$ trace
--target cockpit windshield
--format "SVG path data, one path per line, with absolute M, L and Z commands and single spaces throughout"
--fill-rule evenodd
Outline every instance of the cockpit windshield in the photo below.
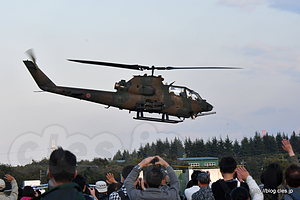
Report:
M 170 86 L 169 89 L 169 93 L 173 93 L 175 95 L 188 98 L 193 99 L 191 100 L 201 101 L 202 99 L 199 94 L 185 87 L 174 86 Z

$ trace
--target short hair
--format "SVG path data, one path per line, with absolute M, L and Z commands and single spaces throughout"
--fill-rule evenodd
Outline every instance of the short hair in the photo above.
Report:
M 86 186 L 86 181 L 85 177 L 81 175 L 78 175 L 71 181 L 78 184 L 81 188 L 83 191 L 85 184 Z
M 149 187 L 151 187 L 158 188 L 160 185 L 163 178 L 163 175 L 160 169 L 159 168 L 154 166 L 155 167 L 150 168 L 146 173 L 146 181 Z
M 294 164 L 291 165 L 286 169 L 285 174 L 286 181 L 289 186 L 294 188 L 298 188 L 300 185 L 300 170 L 299 166 L 298 166 Z
M 243 187 L 238 187 L 234 188 L 231 192 L 231 196 L 230 194 L 232 200 L 247 200 L 250 196 L 249 197 L 249 192 Z
M 125 166 L 122 170 L 122 176 L 124 179 L 125 180 L 131 171 L 134 167 L 134 165 L 129 165 Z
M 23 196 L 28 197 L 35 197 L 35 193 L 34 189 L 30 186 L 25 186 L 23 189 L 22 196 L 25 197 Z
M 119 190 L 122 186 L 122 184 L 118 182 L 116 183 L 109 184 L 107 190 L 108 188 L 107 192 L 107 196 L 108 196 L 113 192 L 115 192 Z
M 50 156 L 49 163 L 49 170 L 51 174 L 56 182 L 71 182 L 71 181 L 74 177 L 76 169 L 76 161 L 77 163 L 76 157 L 74 154 L 67 150 L 63 150 L 61 146 L 59 148 L 53 151 Z
M 210 180 L 210 174 L 205 172 L 202 172 L 198 174 L 197 180 L 202 184 L 209 184 Z
M 197 178 L 199 173 L 200 175 L 201 171 L 199 170 L 194 170 L 191 176 L 191 178 L 193 185 L 198 185 L 198 181 Z
M 223 157 L 220 162 L 219 165 L 220 169 L 222 172 L 223 173 L 233 173 L 236 168 L 237 168 L 237 164 L 234 158 L 229 156 L 230 157 Z

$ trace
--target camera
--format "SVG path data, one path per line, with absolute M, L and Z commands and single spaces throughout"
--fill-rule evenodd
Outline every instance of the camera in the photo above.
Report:
M 156 165 L 154 164 L 160 160 L 156 157 L 152 160 L 151 161 L 150 163 L 154 165 Z

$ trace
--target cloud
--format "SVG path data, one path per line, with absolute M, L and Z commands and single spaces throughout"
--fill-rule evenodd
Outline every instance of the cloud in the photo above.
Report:
M 243 11 L 246 12 L 250 12 L 254 11 L 257 7 L 263 5 L 267 5 L 271 8 L 279 10 L 291 12 L 293 13 L 300 14 L 300 1 L 294 0 L 247 0 L 219 0 L 219 3 L 226 6 L 230 6 L 239 8 Z
M 292 12 L 293 13 L 300 14 L 300 1 L 294 0 L 271 0 L 270 3 L 269 7 L 284 11 Z
M 251 59 L 252 65 L 257 68 L 261 70 L 262 69 L 269 70 L 270 73 L 278 73 L 285 74 L 289 76 L 294 76 L 295 78 L 299 78 L 299 74 L 300 70 L 299 66 L 300 62 L 300 57 L 296 49 L 291 47 L 275 45 L 271 45 L 260 41 L 254 41 L 249 43 L 240 49 L 243 54 Z
M 257 7 L 266 3 L 267 3 L 267 0 L 219 0 L 219 3 L 226 6 L 238 7 L 239 8 L 244 12 L 250 12 L 254 11 Z
M 261 108 L 258 110 L 252 113 L 254 115 L 260 115 L 258 116 L 264 115 L 277 114 L 281 114 L 291 112 L 291 110 L 287 108 L 278 109 L 274 107 L 271 107 L 268 106 Z

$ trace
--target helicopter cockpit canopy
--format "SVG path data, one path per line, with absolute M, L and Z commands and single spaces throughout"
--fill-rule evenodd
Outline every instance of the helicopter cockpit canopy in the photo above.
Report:
M 169 89 L 169 93 L 173 93 L 175 95 L 188 98 L 193 99 L 191 100 L 201 101 L 202 99 L 198 93 L 185 87 L 175 86 L 170 86 Z

